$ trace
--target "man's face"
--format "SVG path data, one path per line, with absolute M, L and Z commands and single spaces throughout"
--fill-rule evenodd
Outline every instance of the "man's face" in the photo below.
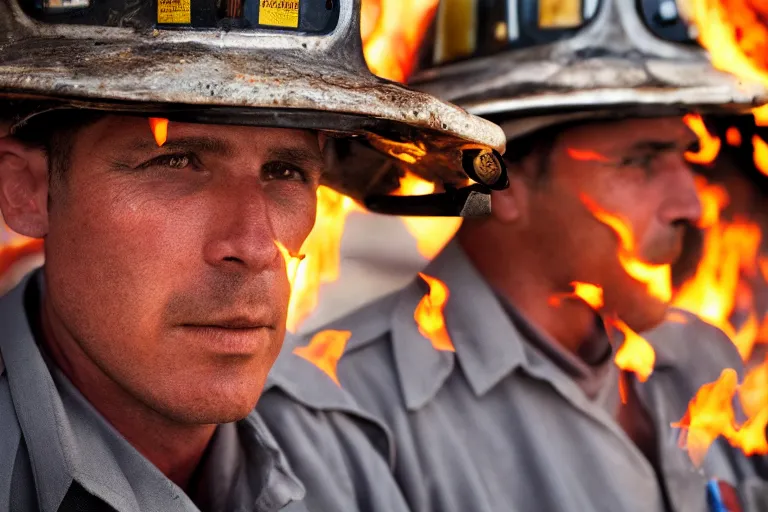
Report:
M 107 375 L 147 406 L 180 422 L 219 423 L 242 418 L 253 408 L 282 343 L 290 289 L 276 240 L 296 253 L 314 224 L 316 191 L 323 164 L 317 133 L 295 130 L 170 123 L 167 143 L 158 148 L 146 119 L 110 116 L 78 131 L 73 143 L 69 165 L 62 179 L 51 186 L 46 249 L 46 295 L 56 315 L 89 357 Z
M 674 262 L 681 254 L 684 226 L 700 217 L 700 207 L 692 173 L 682 154 L 697 141 L 680 118 L 656 118 L 589 124 L 567 129 L 558 137 L 549 156 L 548 174 L 526 186 L 530 197 L 525 234 L 527 243 L 544 255 L 545 266 L 556 285 L 567 287 L 572 280 L 602 285 L 607 309 L 616 313 L 634 330 L 645 330 L 663 320 L 667 305 L 647 293 L 646 286 L 629 277 L 618 260 L 619 240 L 611 229 L 597 220 L 580 199 L 585 195 L 605 211 L 625 219 L 632 231 L 636 245 L 634 256 L 647 263 L 666 264 Z

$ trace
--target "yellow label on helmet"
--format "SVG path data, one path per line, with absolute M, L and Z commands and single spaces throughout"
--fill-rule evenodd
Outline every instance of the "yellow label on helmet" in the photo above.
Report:
M 158 0 L 158 8 L 157 19 L 158 23 L 181 24 L 191 24 L 191 0 Z
M 299 22 L 299 10 L 300 0 L 259 0 L 259 16 L 258 23 L 261 25 L 267 25 L 294 28 L 298 28 Z
M 539 0 L 539 28 L 574 28 L 580 26 L 584 21 L 582 13 L 582 4 L 581 0 Z
M 437 31 L 433 59 L 436 64 L 450 61 L 454 59 L 471 55 L 475 52 L 477 44 L 477 0 L 444 0 L 440 2 L 437 14 Z

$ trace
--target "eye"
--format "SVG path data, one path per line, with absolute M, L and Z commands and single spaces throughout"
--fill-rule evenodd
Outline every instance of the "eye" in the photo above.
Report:
M 190 166 L 196 158 L 191 154 L 169 154 L 157 157 L 141 165 L 140 168 L 159 167 L 166 167 L 172 169 L 182 170 Z
M 293 164 L 285 162 L 275 161 L 277 162 L 269 162 L 263 166 L 262 172 L 265 180 L 276 180 L 299 181 L 306 182 L 307 180 L 305 171 Z
M 646 153 L 646 154 L 629 157 L 626 158 L 621 161 L 620 166 L 625 167 L 641 167 L 646 168 L 650 166 L 653 162 L 657 155 L 657 153 Z

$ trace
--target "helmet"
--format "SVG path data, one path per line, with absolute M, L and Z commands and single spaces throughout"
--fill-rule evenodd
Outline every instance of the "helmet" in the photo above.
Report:
M 405 167 L 451 191 L 471 177 L 479 183 L 471 193 L 463 193 L 464 203 L 430 211 L 429 215 L 471 213 L 469 197 L 488 191 L 483 185 L 505 186 L 506 176 L 500 157 L 506 141 L 499 127 L 431 96 L 376 77 L 366 67 L 361 48 L 359 0 L 0 0 L 0 115 L 10 121 L 12 134 L 47 112 L 65 109 L 86 109 L 161 117 L 179 121 L 311 129 L 328 132 L 334 147 L 325 183 L 361 201 L 394 190 Z M 379 163 L 381 153 L 397 165 L 380 166 L 377 173 L 363 163 L 375 155 Z M 482 199 L 474 211 L 487 212 L 488 199 Z M 446 205 L 446 198 L 438 194 L 431 204 Z M 392 208 L 413 198 L 395 198 Z
M 463 106 L 470 112 L 501 122 L 509 140 L 551 124 L 588 117 L 624 115 L 675 115 L 684 111 L 741 111 L 768 101 L 768 93 L 763 85 L 742 80 L 713 68 L 706 53 L 691 37 L 692 33 L 673 0 L 442 0 L 430 44 L 420 58 L 420 71 L 411 82 L 412 86 Z

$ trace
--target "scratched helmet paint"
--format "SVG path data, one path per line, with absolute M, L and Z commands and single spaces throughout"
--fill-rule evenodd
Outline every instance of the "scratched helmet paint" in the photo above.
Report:
M 462 183 L 504 151 L 505 137 L 498 127 L 434 97 L 376 77 L 366 67 L 360 43 L 360 0 L 0 0 L 0 96 L 5 98 L 0 110 L 16 130 L 43 113 L 61 109 L 93 109 L 162 117 L 180 121 L 314 129 L 329 132 L 337 150 L 325 183 L 359 200 L 395 190 L 403 166 L 449 188 Z M 375 173 L 364 162 L 382 153 L 397 163 Z
M 695 41 L 674 0 L 441 0 L 431 38 L 420 59 L 420 70 L 409 83 L 414 87 L 463 106 L 470 112 L 499 122 L 511 138 L 563 120 L 621 112 L 642 115 L 676 114 L 682 111 L 739 111 L 766 102 L 768 95 L 763 85 L 743 81 L 713 68 L 706 53 Z

